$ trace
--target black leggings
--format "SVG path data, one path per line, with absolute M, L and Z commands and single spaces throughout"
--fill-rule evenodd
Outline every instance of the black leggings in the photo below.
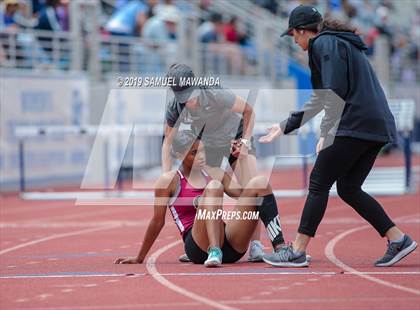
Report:
M 339 197 L 353 208 L 360 215 L 374 227 L 383 238 L 386 232 L 395 225 L 391 220 L 377 201 L 367 193 L 362 190 L 361 186 L 369 173 L 379 152 L 385 143 L 370 141 L 347 137 L 336 137 L 333 144 L 323 150 L 319 153 L 312 171 L 310 177 L 309 191 L 302 214 L 298 232 L 313 237 L 324 215 L 327 205 L 330 188 L 337 181 L 337 190 Z

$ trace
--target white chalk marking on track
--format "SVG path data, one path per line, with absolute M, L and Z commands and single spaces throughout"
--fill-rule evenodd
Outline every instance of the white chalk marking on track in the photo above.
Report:
M 297 276 L 306 275 L 318 275 L 330 277 L 337 275 L 371 275 L 413 275 L 420 275 L 420 271 L 395 271 L 385 272 L 387 271 L 379 272 L 344 272 L 344 273 L 324 271 L 313 271 L 311 272 L 213 272 L 181 273 L 183 272 L 175 273 L 159 273 L 163 276 L 173 276 L 177 277 L 182 276 L 188 277 L 189 276 L 241 276 L 266 275 L 278 276 L 279 275 L 293 275 Z M 108 274 L 68 274 L 22 275 L 4 275 L 0 276 L 0 280 L 5 279 L 19 279 L 42 278 L 91 278 L 100 277 L 104 278 L 111 277 L 109 278 L 122 277 L 130 277 L 130 278 L 149 275 L 146 273 L 137 273 L 128 275 L 125 273 L 112 273 Z M 120 280 L 108 280 L 104 282 L 116 282 Z M 309 279 L 306 281 L 318 281 L 318 279 Z M 271 279 L 274 281 L 278 281 L 278 279 Z
M 69 288 L 65 289 L 62 289 L 61 292 L 64 293 L 69 293 L 73 291 L 73 289 Z
M 37 296 L 40 300 L 44 300 L 48 298 L 48 297 L 52 297 L 53 295 L 54 294 L 45 293 L 43 294 L 41 294 Z
M 31 261 L 26 263 L 28 265 L 40 264 L 39 263 L 41 262 L 37 261 Z
M 372 226 L 367 225 L 362 226 L 347 230 L 330 240 L 327 244 L 324 252 L 327 258 L 333 263 L 340 268 L 348 272 L 365 279 L 388 287 L 403 291 L 417 295 L 420 295 L 420 291 L 416 289 L 407 287 L 389 282 L 381 279 L 376 278 L 368 274 L 359 271 L 347 265 L 336 257 L 334 252 L 334 248 L 338 242 L 347 236 L 355 232 L 359 231 L 364 230 Z M 401 221 L 407 218 L 416 218 L 419 214 L 413 214 L 396 219 L 396 221 Z
M 113 226 L 111 227 L 98 227 L 87 229 L 80 230 L 66 233 L 56 234 L 51 235 L 47 237 L 34 240 L 11 247 L 0 251 L 0 255 L 2 255 L 22 248 L 36 244 L 43 242 L 61 238 L 63 238 L 92 232 L 109 229 L 115 228 L 118 226 Z
M 138 309 L 162 308 L 167 309 L 185 309 L 186 307 L 190 307 L 196 310 L 200 303 L 193 301 L 195 302 L 179 302 L 157 303 L 127 304 L 119 304 L 113 305 L 105 304 L 101 305 L 81 306 L 41 307 L 19 308 L 22 310 L 107 310 Z M 284 304 L 326 303 L 345 303 L 354 301 L 354 298 L 285 298 L 269 299 L 266 297 L 263 299 L 253 298 L 229 300 L 223 300 L 224 303 L 233 305 L 237 305 Z M 399 301 L 403 302 L 408 300 L 414 302 L 418 301 L 418 298 L 402 297 L 397 297 L 358 297 L 356 301 L 363 302 L 370 302 L 374 305 L 381 301 L 383 302 L 390 301 L 394 302 Z
M 158 257 L 165 252 L 173 247 L 174 247 L 183 241 L 179 240 L 178 241 L 168 244 L 152 254 L 147 261 L 146 267 L 148 271 L 153 277 L 157 281 L 161 284 L 169 289 L 174 291 L 179 294 L 206 305 L 213 307 L 217 309 L 227 310 L 236 309 L 229 306 L 220 303 L 210 299 L 196 294 L 188 290 L 176 285 L 168 280 L 162 275 L 158 271 L 156 267 L 156 262 Z

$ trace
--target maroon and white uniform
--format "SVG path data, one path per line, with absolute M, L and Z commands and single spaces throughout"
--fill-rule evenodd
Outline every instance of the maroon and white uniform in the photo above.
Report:
M 198 189 L 189 184 L 186 178 L 185 178 L 180 170 L 176 170 L 180 180 L 178 184 L 176 191 L 174 195 L 171 199 L 168 205 L 174 220 L 182 236 L 193 226 L 194 221 L 199 198 L 202 196 L 205 188 L 200 188 Z M 206 179 L 206 186 L 211 179 L 207 173 L 202 170 L 203 175 Z

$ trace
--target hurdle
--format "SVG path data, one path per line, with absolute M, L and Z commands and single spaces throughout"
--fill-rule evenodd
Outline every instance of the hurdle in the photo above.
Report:
M 20 126 L 15 128 L 15 135 L 18 141 L 19 194 L 21 198 L 28 200 L 72 200 L 76 199 L 87 200 L 92 200 L 106 198 L 118 198 L 137 199 L 153 198 L 153 191 L 142 191 L 122 190 L 123 174 L 129 170 L 135 168 L 129 166 L 125 167 L 121 166 L 118 172 L 114 190 L 109 188 L 110 182 L 109 169 L 110 171 L 110 160 L 109 139 L 106 139 L 107 136 L 118 134 L 131 134 L 148 137 L 153 136 L 161 136 L 163 131 L 162 124 L 145 124 L 133 126 L 120 125 L 82 126 Z M 89 137 L 93 138 L 99 135 L 103 137 L 103 149 L 104 175 L 103 188 L 99 191 L 40 191 L 28 190 L 26 182 L 26 172 L 27 166 L 25 158 L 25 149 L 26 142 L 32 139 L 46 138 L 55 135 L 71 135 L 81 137 Z M 295 156 L 285 156 L 289 159 L 296 165 L 302 165 L 302 188 L 298 189 L 283 189 L 275 190 L 276 197 L 301 197 L 306 195 L 307 190 L 308 168 L 308 163 L 314 155 Z M 264 134 L 266 129 L 272 123 L 257 123 L 255 132 L 260 135 Z M 269 160 L 274 161 L 279 156 L 274 156 Z M 161 164 L 156 161 L 155 166 Z M 160 161 L 160 154 L 154 154 L 159 156 Z M 151 166 L 144 168 L 153 168 Z

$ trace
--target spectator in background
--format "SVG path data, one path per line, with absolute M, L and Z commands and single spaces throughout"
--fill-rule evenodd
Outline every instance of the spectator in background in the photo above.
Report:
M 240 35 L 237 28 L 237 21 L 236 17 L 232 17 L 228 23 L 224 26 L 224 32 L 225 40 L 228 42 L 235 43 L 239 43 L 240 39 Z
M 211 20 L 201 24 L 197 31 L 199 41 L 208 45 L 204 52 L 208 54 L 205 59 L 210 55 L 217 65 L 222 65 L 227 64 L 227 69 L 226 71 L 232 74 L 243 74 L 245 69 L 245 57 L 239 45 L 237 44 L 239 40 L 236 30 L 235 21 L 233 21 L 233 25 L 228 26 L 229 34 L 232 40 L 236 36 L 236 42 L 229 42 L 225 36 L 225 26 L 222 15 L 217 13 L 212 13 Z
M 16 13 L 18 12 L 19 8 L 19 4 L 18 0 L 5 0 L 4 3 L 4 8 L 1 13 L 0 11 L 1 18 L 0 25 L 1 25 L 0 29 L 14 28 L 18 28 L 20 26 L 19 25 L 16 21 Z
M 165 8 L 160 10 L 158 14 L 149 19 L 145 24 L 142 32 L 142 36 L 147 40 L 154 41 L 167 41 L 176 39 L 176 34 L 177 26 L 180 17 L 180 13 L 175 6 L 169 6 Z
M 161 11 L 164 11 L 175 7 L 176 9 L 175 1 L 173 0 L 163 0 L 161 3 L 157 3 L 153 8 L 153 13 L 154 15 L 158 15 Z
M 40 12 L 46 5 L 46 0 L 31 0 L 32 15 L 38 17 Z
M 211 16 L 210 7 L 212 4 L 212 0 L 199 0 L 198 7 L 201 13 L 200 12 L 200 16 L 199 23 L 201 24 L 208 20 L 210 20 Z
M 46 6 L 40 10 L 39 15 L 38 23 L 35 28 L 39 30 L 58 32 L 63 30 L 58 13 L 58 9 L 61 4 L 60 0 L 46 0 Z M 39 49 L 44 52 L 40 52 L 43 64 L 50 65 L 54 57 L 53 56 L 53 37 L 49 34 L 42 34 L 37 35 L 37 39 L 41 48 Z M 65 40 L 60 37 L 59 42 L 63 42 Z
M 139 0 L 132 0 L 121 7 L 112 15 L 110 19 L 107 23 L 105 27 L 106 30 L 113 35 L 131 36 L 135 36 L 139 35 L 144 24 L 147 19 L 148 6 Z
M 269 11 L 273 14 L 277 14 L 278 4 L 279 3 L 275 0 L 251 0 L 254 4 L 263 8 Z
M 3 44 L 0 43 L 0 62 L 5 66 L 12 65 L 14 66 L 18 64 L 21 67 L 29 67 L 30 53 L 31 51 L 35 50 L 34 45 L 36 41 L 31 34 L 21 32 L 20 29 L 29 28 L 33 28 L 37 23 L 36 19 L 30 17 L 31 13 L 26 2 L 17 0 L 6 0 L 0 3 L 0 30 L 13 30 L 8 33 L 4 33 L 0 34 Z M 9 39 L 16 42 L 11 47 L 9 44 Z
M 117 10 L 121 8 L 129 2 L 131 0 L 115 0 L 114 5 L 114 6 Z
M 215 42 L 219 42 L 223 40 L 224 36 L 224 29 L 223 16 L 218 13 L 213 13 L 211 16 L 209 21 L 206 21 L 201 24 L 198 29 L 197 32 L 200 42 L 205 43 Z
M 38 24 L 35 29 L 43 30 L 56 31 L 61 31 L 62 29 L 61 25 L 59 21 L 59 17 L 57 14 L 57 9 L 60 5 L 60 0 L 47 0 L 46 3 L 46 7 L 42 9 L 41 9 L 39 17 Z
M 156 9 L 159 5 L 159 0 L 145 0 L 145 2 L 147 5 L 146 18 L 147 19 L 151 18 L 157 14 Z
M 142 31 L 142 36 L 146 41 L 144 46 L 139 46 L 138 49 L 139 57 L 142 61 L 139 66 L 138 71 L 143 72 L 159 72 L 166 69 L 164 65 L 166 59 L 172 59 L 176 56 L 177 50 L 176 37 L 177 39 L 177 25 L 180 19 L 180 12 L 175 6 L 171 6 L 159 10 L 158 14 L 147 20 Z
M 10 28 L 8 29 L 16 28 L 14 29 L 21 28 L 29 28 L 33 27 L 36 23 L 36 21 L 25 16 L 25 9 L 27 9 L 26 4 L 21 2 L 18 0 L 6 0 L 1 3 L 0 8 L 0 30 Z
M 69 4 L 70 0 L 61 0 L 60 3 L 60 4 L 56 9 L 56 13 L 58 17 L 58 20 L 63 31 L 69 31 Z

